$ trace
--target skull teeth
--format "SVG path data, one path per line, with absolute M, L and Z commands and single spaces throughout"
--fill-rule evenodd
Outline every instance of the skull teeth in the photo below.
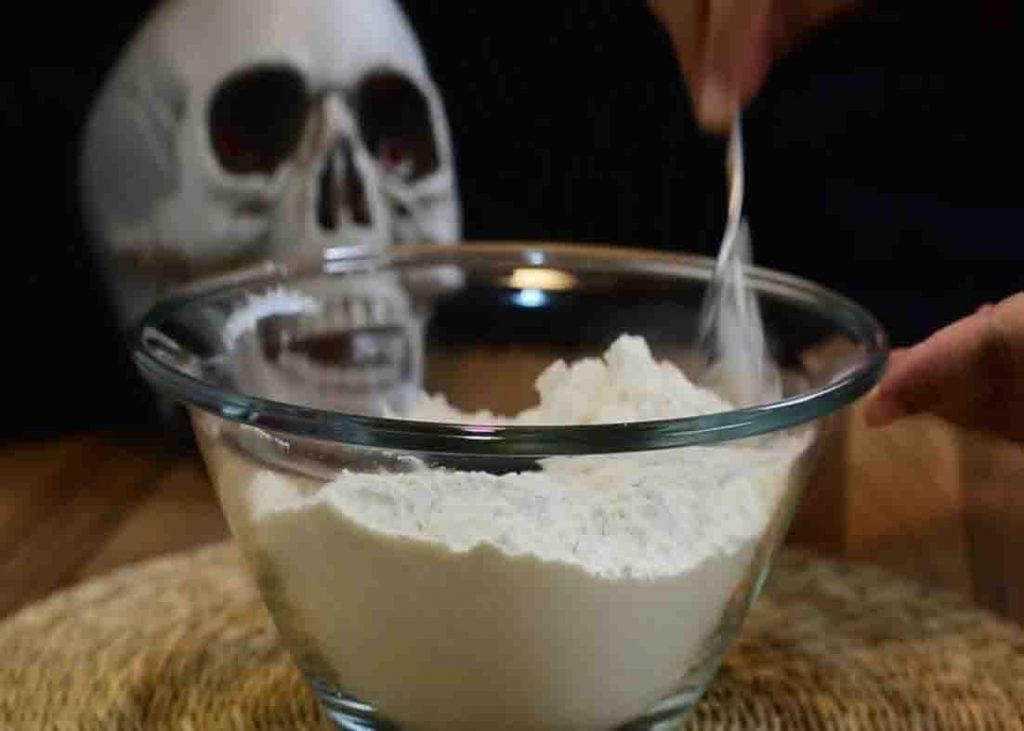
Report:
M 394 383 L 400 378 L 400 364 L 381 365 L 370 368 L 348 368 L 328 366 L 314 361 L 301 354 L 293 352 L 283 352 L 276 364 L 281 370 L 295 378 L 301 383 L 317 387 L 339 388 L 363 390 Z
M 350 303 L 349 312 L 349 317 L 351 318 L 352 326 L 356 328 L 365 328 L 369 323 L 369 309 L 362 300 L 357 300 Z
M 389 302 L 381 300 L 374 300 L 367 303 L 368 315 L 370 320 L 376 322 L 383 322 L 387 320 L 390 313 Z
M 260 361 L 258 372 L 263 374 L 262 378 L 279 384 L 288 393 L 295 389 L 313 393 L 374 391 L 400 384 L 407 365 L 406 356 L 397 351 L 357 365 L 336 365 L 303 351 L 305 343 L 315 348 L 317 339 L 334 339 L 354 331 L 376 328 L 393 328 L 402 332 L 401 338 L 413 337 L 408 328 L 414 323 L 407 303 L 400 293 L 374 291 L 370 297 L 361 293 L 335 297 L 321 301 L 318 310 L 295 317 L 278 334 L 280 346 L 273 354 L 264 353 L 260 347 L 246 349 L 247 355 Z

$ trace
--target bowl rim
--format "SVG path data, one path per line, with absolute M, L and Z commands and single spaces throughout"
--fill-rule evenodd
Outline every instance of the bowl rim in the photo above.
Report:
M 845 296 L 800 277 L 761 267 L 748 267 L 749 282 L 762 294 L 771 294 L 807 308 L 860 337 L 865 350 L 856 363 L 826 385 L 768 404 L 699 416 L 606 424 L 549 426 L 510 426 L 438 423 L 344 413 L 266 399 L 213 385 L 176 367 L 155 352 L 153 336 L 168 316 L 201 300 L 265 285 L 279 285 L 294 277 L 364 273 L 394 266 L 502 261 L 527 266 L 618 267 L 633 273 L 677 274 L 692 279 L 710 279 L 715 260 L 701 255 L 614 246 L 539 242 L 478 242 L 473 243 L 405 245 L 381 251 L 344 247 L 288 255 L 187 285 L 154 305 L 133 330 L 131 337 L 132 358 L 145 381 L 176 400 L 235 422 L 286 434 L 358 446 L 434 454 L 527 457 L 631 452 L 719 443 L 794 427 L 835 412 L 871 390 L 883 372 L 889 352 L 888 336 L 879 321 L 866 309 Z

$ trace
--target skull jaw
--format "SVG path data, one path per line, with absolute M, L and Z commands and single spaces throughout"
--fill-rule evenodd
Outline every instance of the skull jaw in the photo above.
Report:
M 234 375 L 239 387 L 246 392 L 256 394 L 265 399 L 323 410 L 367 416 L 383 416 L 406 413 L 412 406 L 421 388 L 422 378 L 420 373 L 414 372 L 399 364 L 353 367 L 338 365 L 334 367 L 316 366 L 296 356 L 281 360 L 268 359 L 260 354 L 261 348 L 245 342 L 238 357 L 246 363 L 236 367 Z M 422 348 L 422 342 L 410 332 L 408 347 L 411 352 Z M 371 384 L 364 387 L 350 385 L 354 380 Z
M 388 274 L 371 274 L 352 281 L 325 280 L 307 285 L 300 296 L 312 296 L 317 305 L 302 312 L 276 313 L 271 307 L 252 317 L 242 308 L 234 317 L 249 318 L 248 326 L 236 334 L 229 325 L 224 331 L 229 334 L 230 374 L 240 391 L 265 398 L 314 408 L 365 415 L 386 415 L 406 412 L 421 389 L 423 377 L 424 322 L 413 310 L 408 294 L 395 277 Z

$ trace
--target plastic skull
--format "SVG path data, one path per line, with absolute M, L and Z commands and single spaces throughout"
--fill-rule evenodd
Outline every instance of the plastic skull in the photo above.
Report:
M 159 8 L 131 42 L 97 100 L 87 126 L 83 152 L 82 177 L 87 219 L 112 275 L 112 289 L 123 321 L 135 320 L 170 285 L 298 247 L 382 249 L 392 243 L 456 241 L 460 236 L 459 209 L 450 139 L 442 102 L 410 25 L 394 0 L 169 0 Z

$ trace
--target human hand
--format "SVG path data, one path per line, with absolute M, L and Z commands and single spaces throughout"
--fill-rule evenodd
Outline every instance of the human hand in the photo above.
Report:
M 725 131 L 739 108 L 751 99 L 760 88 L 774 59 L 784 54 L 807 31 L 855 4 L 857 0 L 650 0 L 651 7 L 670 35 L 682 73 L 690 91 L 698 125 L 709 131 Z
M 921 413 L 931 413 L 963 426 L 979 429 L 1024 442 L 1024 293 L 1019 293 L 994 306 L 987 305 L 974 314 L 941 330 L 923 342 L 909 349 L 894 352 L 887 372 L 879 385 L 868 397 L 865 416 L 869 426 L 883 426 L 901 417 Z

